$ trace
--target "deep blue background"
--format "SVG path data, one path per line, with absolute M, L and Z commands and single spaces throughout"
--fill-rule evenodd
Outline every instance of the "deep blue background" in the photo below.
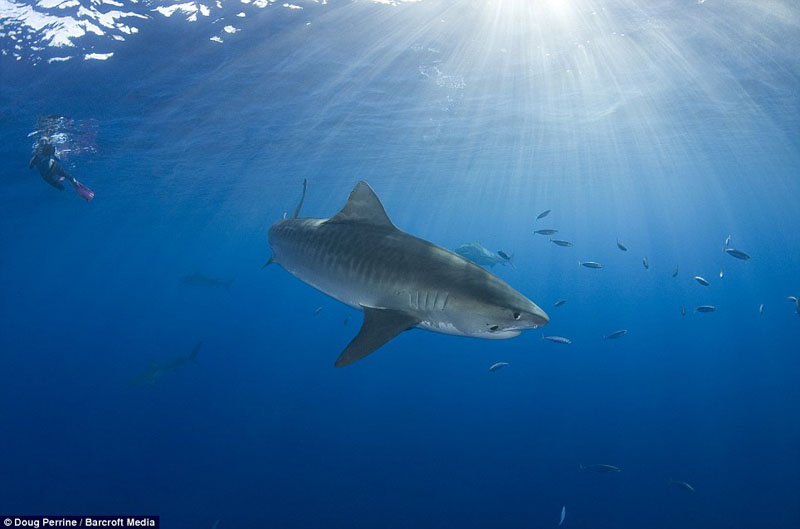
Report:
M 109 60 L 32 65 L 0 57 L 0 179 L 0 377 L 0 513 L 159 513 L 165 527 L 312 527 L 552 527 L 566 504 L 568 527 L 800 527 L 800 318 L 785 297 L 800 294 L 800 188 L 799 9 L 790 2 L 717 4 L 705 2 L 592 5 L 582 1 L 563 13 L 515 2 L 495 4 L 431 2 L 395 7 L 343 2 L 302 10 L 266 9 L 242 22 L 243 31 L 219 46 L 201 28 L 177 18 L 151 20 Z M 356 365 L 335 370 L 332 363 L 357 330 L 362 317 L 275 267 L 259 270 L 270 253 L 265 234 L 270 224 L 295 206 L 303 177 L 310 179 L 304 215 L 333 216 L 357 180 L 369 180 L 399 228 L 451 248 L 472 240 L 515 254 L 516 267 L 493 270 L 551 314 L 546 333 L 571 337 L 572 346 L 544 342 L 535 331 L 509 341 L 483 341 L 416 331 L 406 333 Z M 99 121 L 98 154 L 77 159 L 72 172 L 98 193 L 89 205 L 69 190 L 59 194 L 26 169 L 36 117 L 52 113 Z M 199 363 L 167 374 L 153 389 L 129 387 L 153 358 L 162 363 L 186 354 L 202 339 Z M 234 282 L 230 290 L 187 286 L 180 279 L 195 270 Z M 576 247 L 560 249 L 532 231 L 554 227 Z M 728 234 L 753 259 L 739 262 L 720 251 Z M 622 473 L 603 475 L 578 471 L 578 464 L 617 464 Z M 667 485 L 670 478 L 691 482 L 695 495 Z M 601 271 L 578 268 L 577 260 L 602 261 Z M 601 339 L 619 327 L 631 332 L 616 342 Z M 692 314 L 700 303 L 719 306 L 714 314 Z M 487 368 L 499 360 L 512 365 L 493 374 Z M 707 289 L 691 280 L 696 273 L 710 279 Z

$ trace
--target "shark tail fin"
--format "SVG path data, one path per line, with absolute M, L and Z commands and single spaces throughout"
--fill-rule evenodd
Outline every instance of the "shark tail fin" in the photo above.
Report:
M 197 358 L 199 351 L 204 343 L 201 340 L 193 349 L 190 354 L 189 356 L 189 360 L 194 361 L 192 362 L 198 363 Z
M 302 193 L 301 198 L 291 217 L 293 219 L 297 219 L 299 214 L 305 198 L 307 187 L 307 179 L 304 178 L 303 183 L 303 189 Z

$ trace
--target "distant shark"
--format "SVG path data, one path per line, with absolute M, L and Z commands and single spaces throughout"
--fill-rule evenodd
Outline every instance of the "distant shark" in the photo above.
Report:
M 343 209 L 330 219 L 299 218 L 299 205 L 292 216 L 278 221 L 270 228 L 268 236 L 273 255 L 266 264 L 277 263 L 297 278 L 340 301 L 364 312 L 364 322 L 358 334 L 336 360 L 335 367 L 345 366 L 365 357 L 402 332 L 416 327 L 440 333 L 494 339 L 513 338 L 526 329 L 532 329 L 548 324 L 549 318 L 537 305 L 485 269 L 447 249 L 405 233 L 393 225 L 376 194 L 363 180 L 356 185 Z
M 198 269 L 191 274 L 183 276 L 181 280 L 184 284 L 189 286 L 212 287 L 224 287 L 225 289 L 229 289 L 234 281 L 233 279 L 227 280 L 223 280 L 203 275 Z
M 197 362 L 196 359 L 203 342 L 199 342 L 193 349 L 187 357 L 179 357 L 167 362 L 160 364 L 155 361 L 151 361 L 146 370 L 132 381 L 131 386 L 154 386 L 162 376 L 169 372 L 177 369 L 185 365 L 190 361 Z
M 492 267 L 496 264 L 510 265 L 514 267 L 511 257 L 504 253 L 498 252 L 493 252 L 476 242 L 461 245 L 453 251 L 458 254 L 480 265 L 485 266 Z

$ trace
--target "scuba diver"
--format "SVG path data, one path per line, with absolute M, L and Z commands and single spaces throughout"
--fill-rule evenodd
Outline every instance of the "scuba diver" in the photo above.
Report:
M 32 157 L 29 164 L 29 169 L 36 167 L 42 177 L 47 183 L 56 188 L 63 191 L 65 186 L 62 183 L 65 179 L 70 181 L 78 194 L 88 202 L 92 200 L 95 193 L 72 176 L 64 169 L 55 153 L 55 148 L 47 137 L 41 137 L 37 143 Z

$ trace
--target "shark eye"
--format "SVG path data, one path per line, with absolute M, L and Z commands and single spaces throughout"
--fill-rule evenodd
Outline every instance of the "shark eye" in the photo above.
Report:
M 519 320 L 521 316 L 520 312 L 514 312 L 513 315 L 515 320 Z

